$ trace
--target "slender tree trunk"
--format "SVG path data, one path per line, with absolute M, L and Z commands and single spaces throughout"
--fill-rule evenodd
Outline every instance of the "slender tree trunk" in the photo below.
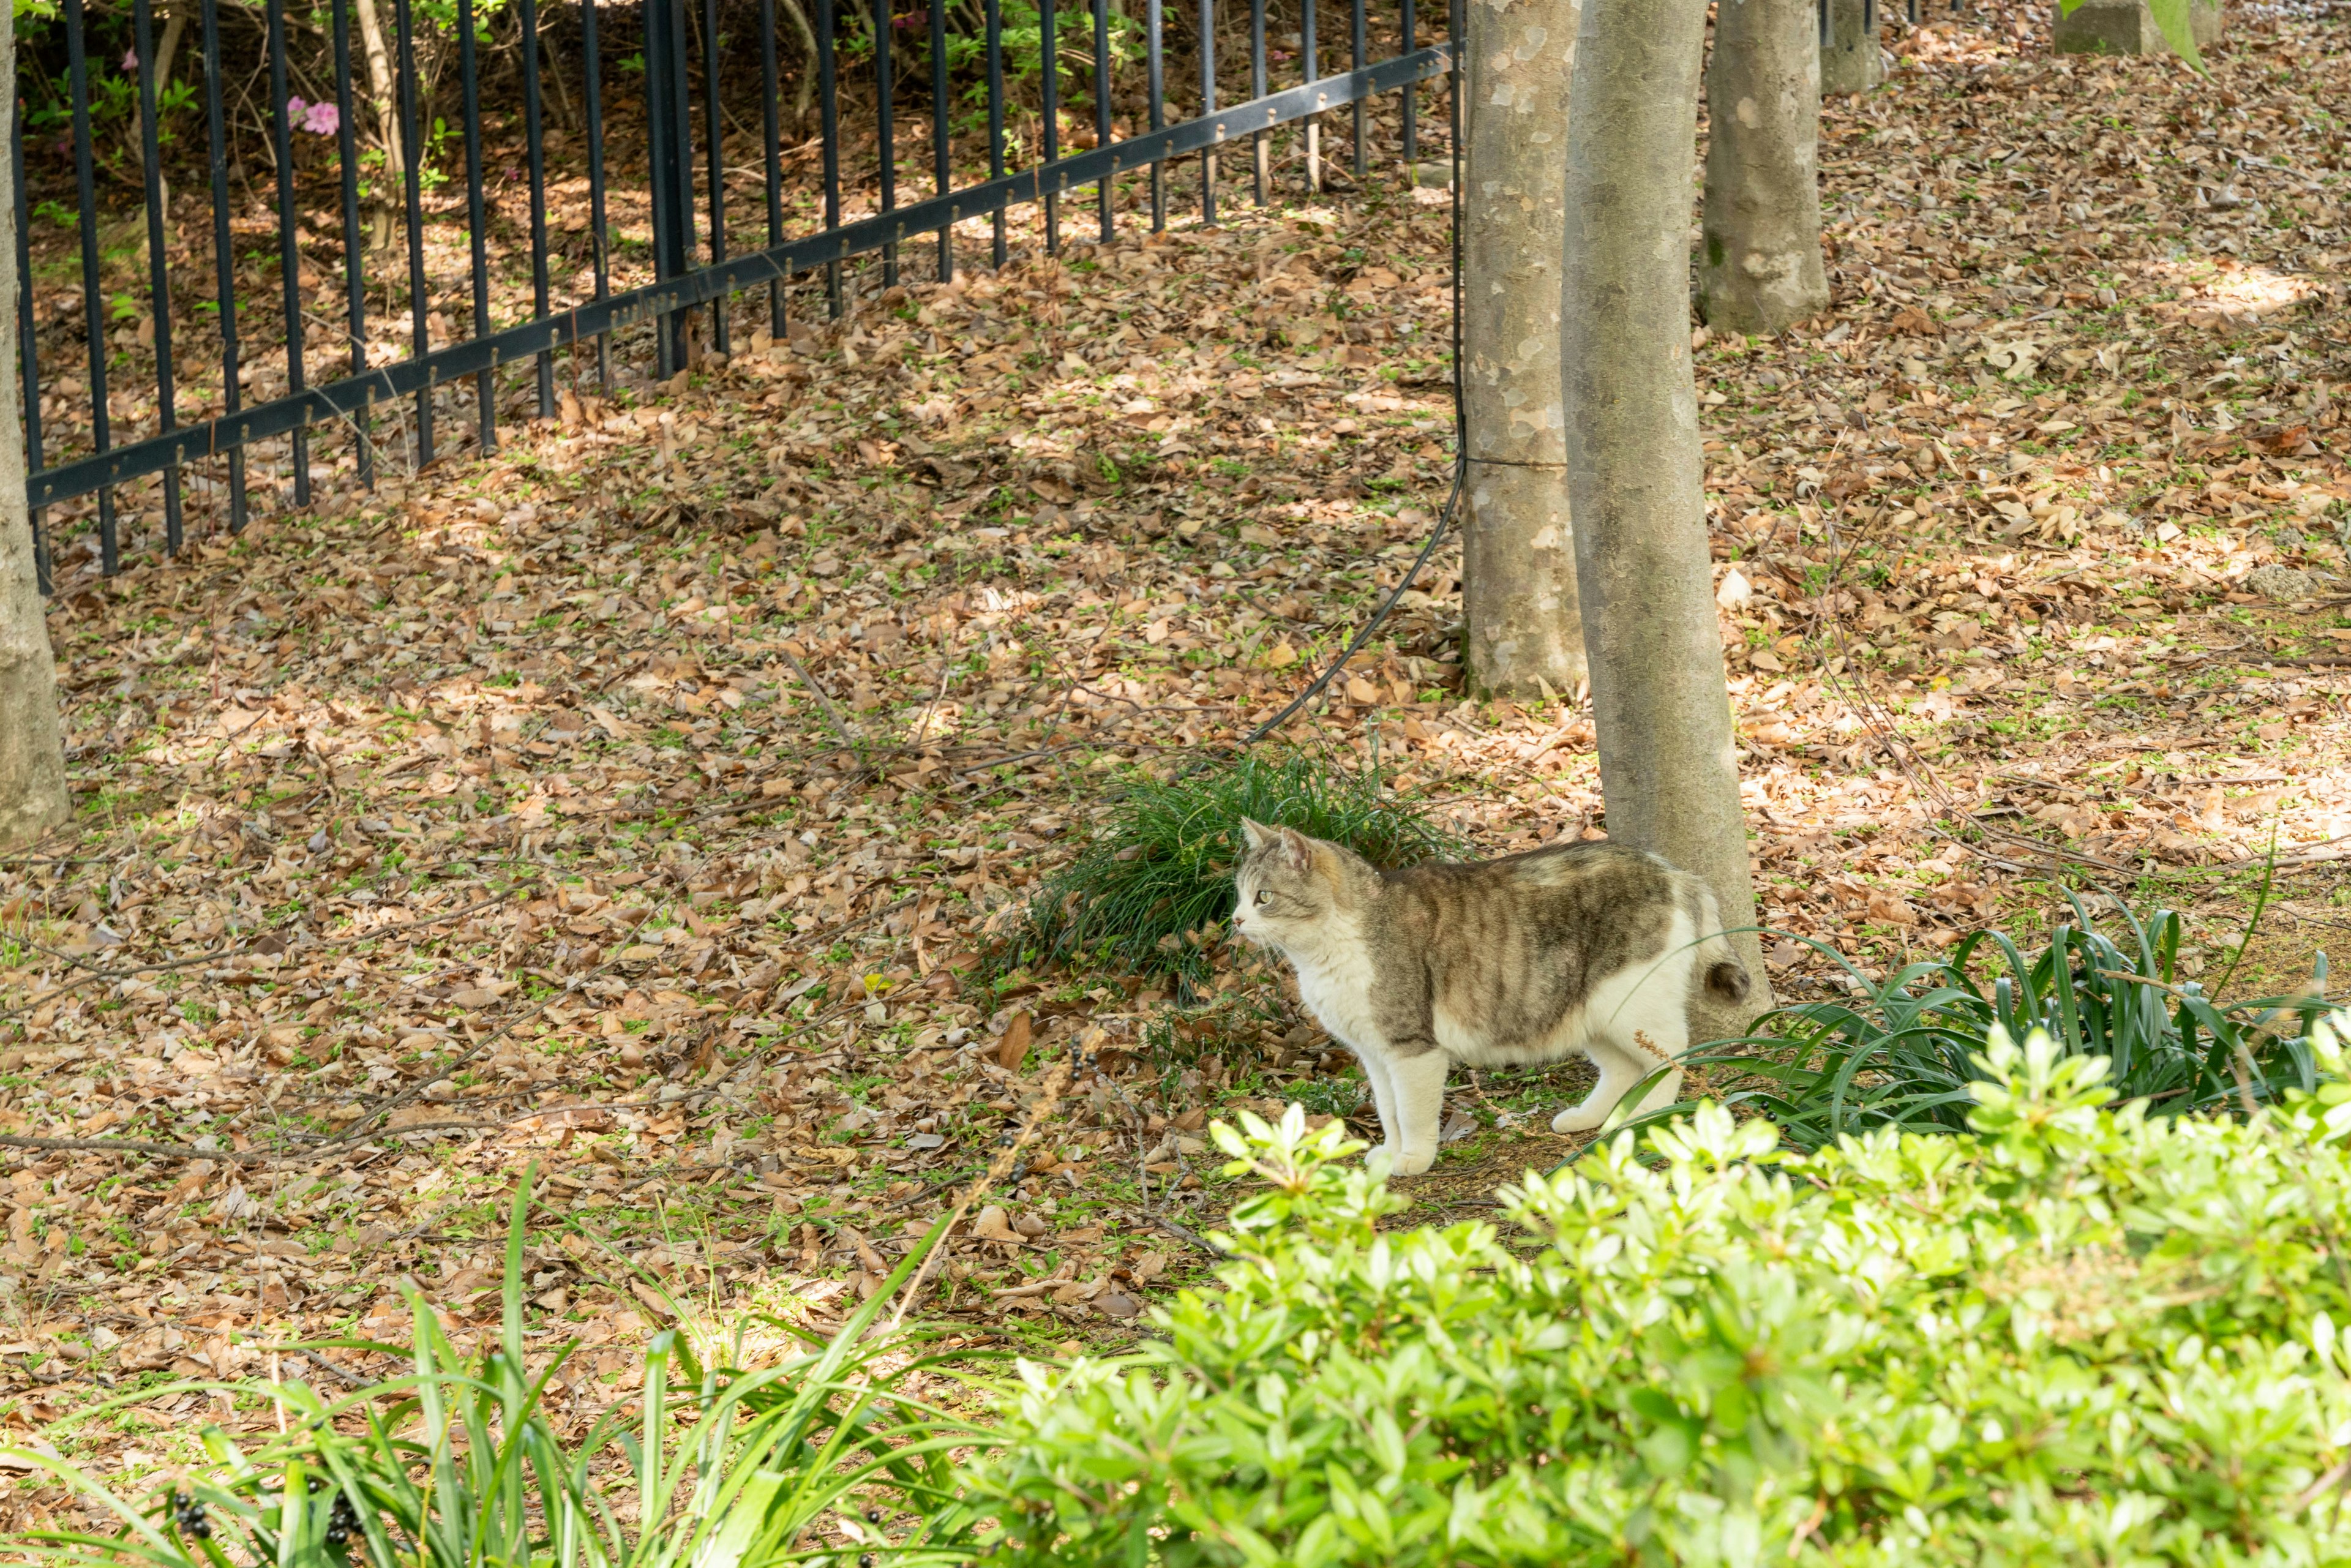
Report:
M 1573 692 L 1585 679 L 1585 666 L 1566 478 L 1565 421 L 1561 402 L 1559 263 L 1563 233 L 1567 122 L 1579 0 L 1468 0 L 1465 29 L 1464 390 L 1468 459 L 1465 485 L 1464 598 L 1468 662 L 1473 681 L 1489 693 L 1517 696 Z
M 1822 93 L 1834 95 L 1856 94 L 1873 89 L 1884 78 L 1876 0 L 1827 0 L 1828 37 L 1820 46 Z
M 812 26 L 799 0 L 782 0 L 782 8 L 791 22 L 803 47 L 803 64 L 796 91 L 793 117 L 796 129 L 804 127 L 808 118 L 817 74 L 817 42 Z
M 378 143 L 385 157 L 372 221 L 371 243 L 379 248 L 388 244 L 401 208 L 408 151 L 402 141 L 397 78 L 377 0 L 356 0 L 355 9 L 371 90 L 371 105 Z
M 1754 899 L 1704 516 L 1703 472 L 1690 343 L 1687 255 L 1691 170 L 1705 12 L 1701 0 L 1584 0 L 1576 55 L 1567 163 L 1562 361 L 1577 566 L 1610 838 L 1659 853 L 1711 883 L 1751 980 L 1749 1008 L 1769 1005 L 1769 986 L 1753 931 Z M 1741 1020 L 1706 1015 L 1700 1030 L 1720 1033 Z
M 53 654 L 37 578 L 33 539 L 26 497 L 27 475 L 18 368 L 20 354 L 13 145 L 14 116 L 0 116 L 0 849 L 32 841 L 69 815 Z M 16 86 L 12 15 L 0 15 L 0 104 L 14 104 Z
M 1709 130 L 1698 277 L 1701 312 L 1711 327 L 1748 334 L 1775 333 L 1826 307 L 1830 297 L 1823 262 L 1816 154 L 1820 64 L 1813 0 L 1719 0 L 1706 85 Z
M 153 90 L 160 110 L 186 23 L 183 7 L 167 16 L 157 45 L 157 57 L 152 66 Z M 143 164 L 144 135 L 141 109 L 134 98 L 129 117 L 127 147 L 132 162 Z M 169 177 L 159 171 L 159 184 L 163 209 L 168 218 L 170 204 Z

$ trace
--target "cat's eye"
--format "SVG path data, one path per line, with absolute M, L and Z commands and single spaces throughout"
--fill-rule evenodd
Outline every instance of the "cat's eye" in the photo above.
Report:
M 1260 907 L 1270 902 L 1270 890 L 1260 889 L 1256 894 L 1254 903 Z

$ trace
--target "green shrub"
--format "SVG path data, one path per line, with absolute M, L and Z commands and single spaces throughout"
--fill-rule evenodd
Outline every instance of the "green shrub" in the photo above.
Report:
M 1426 816 L 1423 806 L 1389 791 L 1376 769 L 1353 774 L 1295 753 L 1279 760 L 1248 758 L 1167 781 L 1144 777 L 1125 788 L 1110 825 L 1076 860 L 1048 880 L 995 961 L 1004 970 L 1023 963 L 1057 964 L 1082 959 L 1092 967 L 1199 981 L 1209 970 L 1211 947 L 1231 909 L 1233 869 L 1242 845 L 1241 819 L 1288 827 L 1347 846 L 1377 865 L 1391 866 L 1463 852 L 1463 840 Z
M 406 1348 L 338 1340 L 338 1346 L 406 1354 L 414 1372 L 329 1398 L 302 1381 L 193 1382 L 173 1386 L 261 1396 L 281 1411 L 285 1427 L 247 1450 L 216 1427 L 201 1434 L 209 1463 L 190 1472 L 185 1489 L 146 1499 L 121 1496 L 84 1469 L 41 1453 L 17 1453 L 19 1467 L 45 1469 L 120 1523 L 116 1532 L 33 1531 L 20 1539 L 30 1554 L 69 1563 L 152 1568 L 747 1568 L 811 1560 L 811 1534 L 829 1526 L 907 1563 L 959 1563 L 971 1521 L 955 1504 L 950 1451 L 986 1446 L 987 1435 L 907 1396 L 907 1378 L 934 1368 L 913 1335 L 868 1333 L 945 1229 L 939 1225 L 828 1343 L 756 1372 L 703 1367 L 676 1330 L 655 1333 L 643 1354 L 642 1390 L 568 1444 L 543 1408 L 543 1393 L 569 1350 L 534 1375 L 526 1370 L 521 1312 L 526 1180 L 517 1195 L 506 1257 L 501 1333 L 470 1364 L 455 1351 L 428 1303 L 412 1296 L 413 1332 Z M 144 1402 L 172 1391 L 162 1387 L 113 1403 Z
M 1914 963 L 1876 983 L 1839 957 L 1856 993 L 1848 999 L 1789 1007 L 1758 1019 L 1752 1034 L 1687 1059 L 1707 1070 L 1723 1104 L 1769 1116 L 1795 1147 L 1813 1148 L 1885 1125 L 1919 1132 L 1964 1130 L 1982 1076 L 1980 1044 L 1996 1027 L 2015 1037 L 2042 1029 L 2065 1054 L 2104 1058 L 2117 1098 L 2143 1102 L 2158 1116 L 2239 1109 L 2314 1083 L 2304 1035 L 2328 1004 L 2316 995 L 2219 1003 L 2176 970 L 2183 919 L 2160 909 L 2143 922 L 2124 910 L 2121 942 L 2098 932 L 2076 901 L 2077 925 L 2059 925 L 2049 946 L 2030 961 L 2004 935 L 1978 932 L 1963 939 L 1946 958 Z M 2326 963 L 2319 956 L 2316 988 L 2323 988 Z
M 1156 1318 L 1165 1340 L 1137 1355 L 1028 1373 L 1003 1409 L 1002 1449 L 969 1469 L 972 1507 L 1001 1520 L 981 1559 L 992 1564 L 1737 1564 L 2320 1563 L 2351 1561 L 2344 1489 L 2351 1461 L 2351 1106 L 2341 1049 L 2324 1025 L 2311 1045 L 2329 1081 L 2244 1119 L 2159 1116 L 2113 1103 L 2105 1065 L 2034 1031 L 2021 1049 L 1996 1031 L 1970 1086 L 1971 1130 L 1953 1136 L 1881 1129 L 1806 1155 L 1785 1151 L 1779 1128 L 1708 1105 L 1680 1125 L 1618 1135 L 1576 1165 L 1504 1193 L 1512 1236 L 1483 1223 L 1383 1232 L 1402 1202 L 1369 1172 L 1332 1164 L 1351 1148 L 1333 1126 L 1309 1135 L 1300 1114 L 1216 1136 L 1271 1187 L 1234 1210 L 1218 1292 L 1186 1292 Z

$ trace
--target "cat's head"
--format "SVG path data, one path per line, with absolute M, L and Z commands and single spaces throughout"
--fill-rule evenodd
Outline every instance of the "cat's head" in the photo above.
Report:
M 1358 874 L 1370 869 L 1347 849 L 1285 827 L 1270 827 L 1244 818 L 1241 822 L 1246 848 L 1236 872 L 1237 904 L 1233 923 L 1237 934 L 1259 944 L 1290 948 L 1310 941 L 1332 917 L 1347 911 L 1357 894 Z

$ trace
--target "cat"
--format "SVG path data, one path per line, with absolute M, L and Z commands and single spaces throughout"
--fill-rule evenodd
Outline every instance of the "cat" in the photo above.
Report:
M 1695 985 L 1728 1004 L 1744 999 L 1751 979 L 1725 938 L 1715 894 L 1701 880 L 1653 854 L 1602 841 L 1557 845 L 1479 863 L 1426 862 L 1395 872 L 1380 871 L 1343 846 L 1244 819 L 1247 847 L 1236 872 L 1236 934 L 1288 957 L 1308 1010 L 1361 1061 L 1373 1091 L 1393 1174 L 1419 1175 L 1436 1160 L 1445 1082 L 1452 1061 L 1491 1067 L 1547 1062 L 1581 1050 L 1600 1074 L 1588 1099 L 1552 1119 L 1554 1133 L 1601 1127 L 1631 1089 L 1662 1067 L 1669 1069 L 1635 1108 L 1645 1113 L 1677 1099 Z

